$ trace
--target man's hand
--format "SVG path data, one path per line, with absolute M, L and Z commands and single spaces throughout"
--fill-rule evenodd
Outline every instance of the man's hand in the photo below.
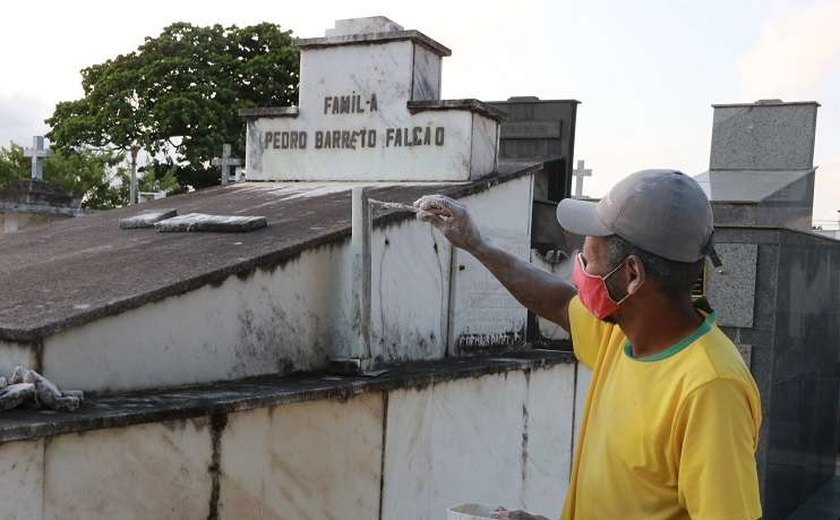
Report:
M 508 510 L 500 506 L 491 514 L 491 518 L 502 520 L 548 520 L 546 517 L 532 514 L 522 510 Z
M 472 255 L 498 279 L 520 303 L 537 314 L 556 323 L 569 331 L 568 303 L 576 293 L 574 287 L 555 275 L 545 272 L 524 259 L 518 257 L 496 246 L 483 238 L 465 205 L 448 197 L 440 195 L 429 195 L 420 198 L 414 204 L 419 219 L 430 223 L 441 231 L 452 245 L 465 250 Z
M 460 248 L 472 253 L 483 245 L 484 241 L 468 210 L 465 205 L 451 198 L 441 195 L 426 195 L 415 201 L 414 206 L 418 209 L 417 218 L 425 222 L 429 222 L 439 230 L 453 246 Z

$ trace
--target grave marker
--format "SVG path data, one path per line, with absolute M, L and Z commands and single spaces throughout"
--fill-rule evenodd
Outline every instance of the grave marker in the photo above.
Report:
M 584 160 L 578 160 L 576 169 L 572 172 L 575 178 L 575 191 L 574 198 L 582 198 L 583 196 L 582 187 L 583 189 L 583 181 L 584 177 L 592 177 L 592 170 L 590 169 L 584 168 Z
M 223 146 L 222 158 L 214 158 L 212 161 L 212 165 L 221 167 L 221 185 L 227 185 L 230 181 L 230 168 L 241 166 L 242 162 L 240 158 L 231 157 L 232 153 L 232 148 L 230 144 L 226 143 Z M 234 175 L 234 182 L 236 182 L 236 175 Z
M 43 180 L 43 159 L 52 155 L 52 151 L 44 148 L 44 136 L 33 136 L 33 146 L 24 150 L 24 156 L 31 158 L 31 178 L 34 180 Z

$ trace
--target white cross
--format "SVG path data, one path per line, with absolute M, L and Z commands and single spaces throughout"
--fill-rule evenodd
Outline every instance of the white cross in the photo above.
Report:
M 583 182 L 583 178 L 586 177 L 592 176 L 592 170 L 584 168 L 584 161 L 580 159 L 577 163 L 577 168 L 572 172 L 576 179 L 575 192 L 574 198 L 581 198 L 583 194 L 582 195 Z
M 43 180 L 43 159 L 52 155 L 52 151 L 48 150 L 44 148 L 44 136 L 33 136 L 33 147 L 25 149 L 24 155 L 31 158 L 31 178 L 34 180 Z
M 214 158 L 212 161 L 212 165 L 221 167 L 221 181 L 222 185 L 227 185 L 230 180 L 230 168 L 242 165 L 241 159 L 231 157 L 231 145 L 226 143 L 223 146 L 222 158 Z

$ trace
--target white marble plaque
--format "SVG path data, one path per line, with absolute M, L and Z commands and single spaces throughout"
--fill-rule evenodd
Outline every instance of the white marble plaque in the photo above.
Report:
M 495 277 L 472 256 L 459 250 L 456 254 L 454 307 L 456 312 L 454 341 L 459 353 L 480 348 L 510 346 L 523 343 L 525 339 L 526 311 Z M 498 231 L 485 232 L 495 245 L 525 260 L 529 258 L 530 246 L 522 237 L 511 236 Z
M 515 300 L 499 281 L 471 255 L 461 250 L 456 250 L 453 261 L 451 320 L 450 331 L 450 351 L 455 355 L 482 348 L 510 346 L 524 343 L 527 318 L 527 310 Z M 496 245 L 526 261 L 530 259 L 530 217 L 532 185 L 532 178 L 523 178 L 494 188 L 481 196 L 475 196 L 462 199 L 468 206 L 483 235 Z

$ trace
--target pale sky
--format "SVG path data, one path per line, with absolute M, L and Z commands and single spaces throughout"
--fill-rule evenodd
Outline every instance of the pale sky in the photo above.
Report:
M 786 101 L 816 100 L 821 103 L 817 125 L 815 219 L 836 222 L 840 208 L 840 29 L 840 0 L 727 0 L 683 1 L 483 0 L 479 2 L 330 0 L 306 2 L 212 1 L 178 1 L 110 2 L 46 0 L 36 5 L 15 1 L 3 6 L 3 28 L 0 32 L 0 61 L 4 68 L 0 85 L 0 143 L 29 143 L 33 134 L 47 131 L 43 122 L 58 101 L 81 97 L 79 69 L 137 48 L 145 36 L 155 36 L 173 21 L 248 25 L 266 21 L 276 23 L 302 37 L 320 36 L 337 19 L 384 14 L 408 29 L 417 29 L 454 50 L 443 62 L 443 97 L 498 100 L 517 95 L 580 99 L 575 159 L 582 159 L 595 171 L 583 188 L 586 195 L 599 196 L 623 176 L 646 167 L 674 167 L 691 174 L 701 173 L 708 165 L 713 103 L 751 102 L 762 98 L 780 98 Z

